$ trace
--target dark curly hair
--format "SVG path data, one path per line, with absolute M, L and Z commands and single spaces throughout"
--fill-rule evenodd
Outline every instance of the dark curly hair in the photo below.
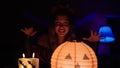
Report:
M 72 41 L 76 39 L 76 37 L 73 31 L 74 30 L 74 26 L 75 20 L 76 19 L 73 13 L 68 10 L 69 9 L 63 8 L 59 8 L 61 9 L 58 9 L 53 13 L 50 15 L 50 20 L 49 33 L 48 31 L 50 43 L 51 46 L 55 45 L 59 45 L 57 41 L 58 41 L 57 35 L 54 29 L 55 25 L 55 22 L 54 22 L 57 16 L 67 16 L 69 21 L 70 29 L 64 40 L 67 41 Z

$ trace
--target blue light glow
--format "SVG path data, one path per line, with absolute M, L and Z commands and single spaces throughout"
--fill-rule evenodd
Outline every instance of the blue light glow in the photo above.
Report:
M 115 40 L 112 30 L 109 26 L 102 26 L 99 31 L 99 33 L 101 33 L 103 34 L 99 37 L 103 38 L 99 41 L 101 42 L 113 42 Z

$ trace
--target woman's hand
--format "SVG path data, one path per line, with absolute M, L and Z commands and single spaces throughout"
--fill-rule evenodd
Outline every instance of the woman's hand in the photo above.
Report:
M 93 30 L 91 30 L 91 34 L 89 38 L 83 38 L 83 40 L 86 40 L 92 42 L 98 42 L 101 38 L 100 37 L 102 33 L 98 34 L 96 33 L 98 32 L 93 32 Z
M 24 29 L 20 29 L 20 31 L 22 31 L 25 35 L 30 36 L 34 36 L 37 32 L 36 30 L 35 32 L 33 27 L 28 27 L 30 28 L 25 27 Z

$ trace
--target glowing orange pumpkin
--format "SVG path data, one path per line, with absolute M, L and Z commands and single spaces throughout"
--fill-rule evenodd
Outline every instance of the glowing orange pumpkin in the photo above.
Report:
M 66 41 L 66 42 L 58 46 L 54 52 L 53 53 L 51 59 L 51 68 L 96 68 L 98 67 L 97 58 L 95 53 L 92 49 L 92 48 L 88 46 L 88 45 L 83 42 L 72 42 Z

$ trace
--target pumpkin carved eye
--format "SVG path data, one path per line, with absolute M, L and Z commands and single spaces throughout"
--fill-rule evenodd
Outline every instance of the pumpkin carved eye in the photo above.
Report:
M 83 60 L 89 60 L 88 56 L 85 54 L 84 55 Z
M 65 59 L 69 59 L 72 60 L 72 58 L 70 54 L 70 52 L 65 58 Z

